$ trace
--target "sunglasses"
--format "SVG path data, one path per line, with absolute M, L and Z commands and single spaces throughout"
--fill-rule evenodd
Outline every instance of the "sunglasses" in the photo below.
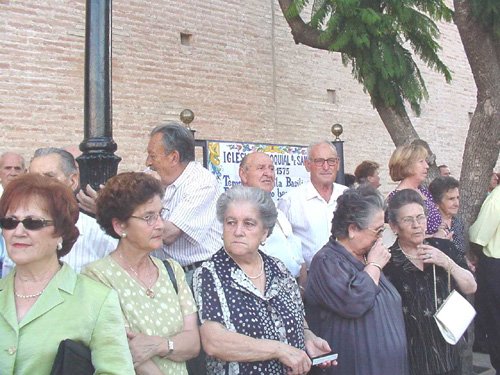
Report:
M 21 222 L 26 230 L 39 230 L 47 226 L 53 225 L 53 221 L 51 220 L 31 218 L 29 217 L 22 220 L 10 217 L 0 218 L 0 227 L 5 230 L 14 230 Z

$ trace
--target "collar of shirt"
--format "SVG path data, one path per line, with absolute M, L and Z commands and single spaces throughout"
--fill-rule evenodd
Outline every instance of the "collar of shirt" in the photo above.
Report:
M 305 190 L 305 199 L 307 200 L 318 199 L 328 204 L 328 205 L 336 203 L 336 201 L 338 194 L 336 194 L 336 186 L 338 190 L 339 186 L 339 185 L 335 183 L 332 184 L 332 193 L 329 201 L 326 201 L 320 194 L 314 186 L 310 180 L 306 185 Z
M 315 198 L 320 199 L 324 201 L 324 200 L 314 186 L 311 181 L 308 181 L 306 186 L 305 189 L 305 196 L 306 200 L 310 200 Z

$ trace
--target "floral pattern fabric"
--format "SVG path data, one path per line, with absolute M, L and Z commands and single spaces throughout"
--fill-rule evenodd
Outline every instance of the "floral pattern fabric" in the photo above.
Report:
M 199 317 L 202 324 L 207 320 L 220 323 L 228 330 L 258 339 L 276 340 L 305 350 L 304 337 L 304 309 L 297 284 L 282 262 L 259 251 L 263 259 L 266 282 L 264 295 L 260 292 L 224 249 L 220 249 L 209 261 L 205 262 L 195 273 L 193 284 L 195 298 L 199 308 Z M 276 360 L 257 362 L 226 362 L 207 356 L 207 374 L 260 374 L 277 375 L 286 374 L 286 370 L 282 364 Z

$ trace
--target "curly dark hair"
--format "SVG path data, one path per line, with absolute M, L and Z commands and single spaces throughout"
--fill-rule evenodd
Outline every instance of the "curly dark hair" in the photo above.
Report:
M 380 168 L 380 165 L 376 162 L 368 160 L 365 160 L 357 166 L 354 172 L 354 174 L 358 183 L 361 184 L 365 183 L 367 181 L 368 177 L 373 176 L 376 171 L 376 170 Z
M 440 204 L 444 196 L 448 191 L 459 187 L 459 181 L 454 178 L 450 176 L 441 176 L 434 179 L 430 184 L 428 188 L 432 196 L 435 203 Z
M 388 205 L 387 211 L 387 215 L 389 223 L 397 223 L 397 215 L 400 209 L 404 206 L 415 203 L 419 205 L 424 208 L 424 213 L 427 214 L 426 209 L 424 201 L 420 193 L 412 189 L 404 189 L 396 192 L 390 199 Z
M 348 231 L 349 225 L 354 224 L 360 229 L 366 229 L 370 224 L 374 214 L 378 211 L 384 210 L 384 201 L 382 196 L 377 190 L 370 186 L 364 185 L 357 188 L 345 190 L 343 194 L 337 199 L 337 205 L 332 222 L 332 228 L 331 232 L 332 236 L 338 239 L 342 239 L 348 237 L 349 233 Z
M 5 217 L 7 211 L 16 209 L 26 203 L 35 201 L 40 203 L 42 208 L 50 217 L 53 222 L 54 232 L 54 237 L 61 236 L 63 240 L 61 249 L 57 251 L 58 258 L 68 254 L 79 236 L 79 231 L 76 225 L 79 215 L 78 204 L 74 195 L 70 188 L 56 179 L 42 175 L 29 173 L 18 177 L 10 182 L 7 186 L 0 200 L 0 217 Z
M 126 172 L 117 175 L 108 180 L 104 188 L 99 191 L 98 197 L 96 202 L 97 206 L 96 220 L 107 234 L 115 238 L 120 238 L 113 228 L 112 219 L 115 218 L 121 221 L 125 221 L 130 218 L 136 208 L 156 196 L 163 197 L 164 190 L 160 182 L 149 174 L 138 172 Z

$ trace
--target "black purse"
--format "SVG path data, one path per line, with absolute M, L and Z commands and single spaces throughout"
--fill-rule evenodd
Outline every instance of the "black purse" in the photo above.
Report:
M 51 370 L 50 375 L 93 375 L 95 370 L 91 360 L 91 353 L 89 348 L 82 344 L 69 339 L 61 341 Z

